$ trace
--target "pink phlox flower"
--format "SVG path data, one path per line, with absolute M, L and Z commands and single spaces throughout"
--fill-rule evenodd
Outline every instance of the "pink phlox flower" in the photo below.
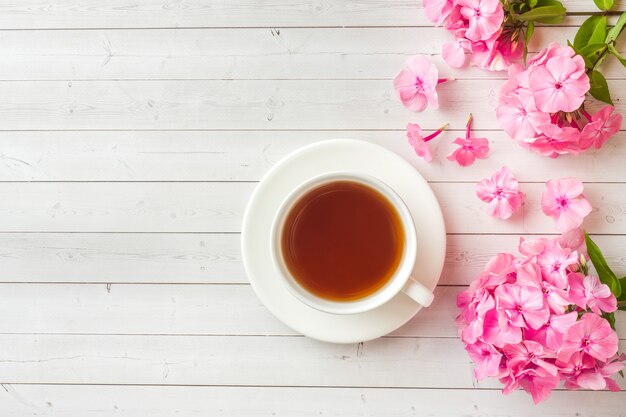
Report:
M 460 146 L 451 154 L 446 158 L 451 161 L 456 161 L 461 167 L 472 165 L 476 159 L 485 159 L 489 151 L 489 141 L 485 138 L 477 138 L 471 137 L 471 125 L 473 118 L 470 113 L 466 127 L 466 134 L 465 138 L 459 137 L 452 142 Z
M 520 237 L 518 248 L 519 252 L 523 255 L 529 258 L 529 260 L 534 262 L 537 256 L 541 255 L 543 253 L 548 242 L 548 239 L 544 238 L 526 239 L 524 237 Z
M 550 310 L 544 302 L 542 292 L 538 288 L 518 285 L 514 284 L 504 284 L 495 289 L 495 297 L 497 301 L 497 309 L 499 313 L 499 321 L 502 328 L 507 322 L 519 328 L 529 328 L 538 329 L 546 322 L 550 314 Z
M 537 257 L 543 253 L 545 249 L 548 244 L 549 240 L 545 238 L 539 238 L 527 239 L 523 237 L 520 237 L 518 248 L 519 252 L 526 257 L 527 260 L 531 262 L 535 262 Z
M 583 229 L 580 226 L 564 233 L 555 239 L 563 249 L 568 249 L 572 251 L 576 251 L 579 256 L 582 255 L 587 256 L 586 243 Z
M 594 313 L 582 314 L 582 317 L 568 329 L 564 336 L 563 345 L 557 354 L 557 358 L 562 362 L 567 362 L 574 352 L 581 351 L 601 361 L 605 361 L 609 358 L 616 354 L 618 347 L 618 336 L 611 328 L 609 324 L 605 319 Z
M 502 6 L 499 0 L 457 0 L 457 3 L 461 8 L 460 12 L 463 16 L 468 21 L 469 25 L 466 35 L 468 39 L 475 41 L 484 40 L 489 38 L 500 29 L 503 22 L 504 14 Z
M 561 56 L 553 57 L 546 60 L 544 64 L 533 67 L 530 73 L 530 88 L 538 108 L 542 111 L 550 113 L 555 113 L 560 111 L 573 112 L 581 106 L 590 87 L 589 78 L 585 71 L 585 63 L 581 56 L 577 55 L 572 58 Z
M 580 147 L 583 149 L 587 149 L 593 146 L 597 149 L 599 149 L 612 137 L 619 132 L 622 124 L 622 115 L 614 112 L 614 106 L 606 106 L 590 117 L 589 123 L 586 124 L 582 130 L 580 136 Z
M 584 389 L 601 390 L 608 388 L 612 391 L 616 392 L 620 392 L 620 387 L 614 380 L 610 378 L 613 374 L 603 368 L 604 367 L 599 366 L 594 369 L 584 370 L 578 377 L 576 381 L 577 385 Z M 623 364 L 621 364 L 621 368 L 623 369 Z
M 461 293 L 457 299 L 458 305 L 462 306 L 468 303 L 459 316 L 459 321 L 463 322 L 467 325 L 461 331 L 461 337 L 464 342 L 470 344 L 475 343 L 478 338 L 483 334 L 485 314 L 495 307 L 495 301 L 489 292 L 483 289 L 478 289 L 473 295 L 469 302 L 467 300 L 468 294 Z
M 530 340 L 533 340 L 543 345 L 547 349 L 555 353 L 562 345 L 563 341 L 563 337 L 571 325 L 575 323 L 577 319 L 577 312 L 571 312 L 564 314 L 552 314 L 544 325 L 540 328 L 536 330 L 528 329 L 525 333 L 525 337 Z
M 507 358 L 507 366 L 517 374 L 524 370 L 535 366 L 541 368 L 551 375 L 556 376 L 558 372 L 558 368 L 552 363 L 545 359 L 553 359 L 553 356 L 545 352 L 542 345 L 536 341 L 526 340 L 517 344 L 504 346 L 503 351 Z
M 527 392 L 531 394 L 534 403 L 537 404 L 548 399 L 552 391 L 557 387 L 560 382 L 560 379 L 558 375 L 553 375 L 542 368 L 536 368 L 532 369 L 527 369 L 523 371 L 517 376 L 519 385 L 521 387 Z
M 416 112 L 422 112 L 429 104 L 433 109 L 438 109 L 438 97 L 436 87 L 440 81 L 438 77 L 438 71 L 436 67 L 427 56 L 421 55 L 415 55 L 407 59 L 405 63 L 405 68 L 400 71 L 393 80 L 394 87 L 399 98 L 405 107 Z
M 471 283 L 469 289 L 475 291 L 479 288 L 489 291 L 489 293 L 493 295 L 494 289 L 505 283 L 511 283 L 515 282 L 516 270 L 516 265 L 514 255 L 507 253 L 500 253 L 493 257 L 488 263 L 483 271 L 479 274 L 478 278 Z
M 533 67 L 545 64 L 546 61 L 554 57 L 564 57 L 571 58 L 575 56 L 575 51 L 571 47 L 567 46 L 562 46 L 556 42 L 552 42 L 545 48 L 532 58 L 528 59 L 528 66 Z
M 442 55 L 445 61 L 450 67 L 457 68 L 463 67 L 467 61 L 467 57 L 466 52 L 472 52 L 471 42 L 465 38 L 465 29 L 459 29 L 455 35 L 455 40 L 444 43 L 442 47 Z
M 560 127 L 552 123 L 538 126 L 537 129 L 539 134 L 534 138 L 528 138 L 523 141 L 528 144 L 530 149 L 542 155 L 554 158 L 564 154 L 575 154 L 579 153 L 579 141 L 580 131 L 572 127 Z
M 496 46 L 496 41 L 500 35 L 500 31 L 498 31 L 489 38 L 484 40 L 472 41 L 471 44 L 471 50 L 470 61 L 472 65 L 485 69 L 489 69 L 496 52 L 495 48 Z
M 610 289 L 606 284 L 602 284 L 597 276 L 591 275 L 585 276 L 580 273 L 569 273 L 568 280 L 570 285 L 569 296 L 572 302 L 582 309 L 589 309 L 600 316 L 604 312 L 610 313 L 616 311 L 617 307 L 617 301 Z
M 508 69 L 509 78 L 502 86 L 499 93 L 500 98 L 509 97 L 514 94 L 524 91 L 530 94 L 529 87 L 529 70 L 524 69 L 521 65 L 517 64 L 512 64 Z M 534 97 L 533 102 L 534 104 Z
M 465 19 L 461 13 L 461 6 L 454 0 L 454 5 L 447 20 L 445 21 L 444 26 L 445 29 L 452 33 L 458 33 L 459 30 L 467 30 L 469 26 L 469 22 Z M 463 32 L 463 37 L 465 37 L 465 32 Z
M 556 222 L 557 230 L 563 233 L 581 226 L 584 218 L 592 211 L 592 207 L 583 194 L 584 187 L 582 181 L 569 177 L 556 180 L 549 180 L 546 184 L 546 188 L 542 194 L 541 206 L 543 213 L 553 218 Z
M 497 108 L 496 115 L 500 125 L 511 137 L 518 140 L 522 140 L 530 138 L 534 138 L 539 131 L 539 126 L 545 125 L 550 123 L 550 117 L 547 113 L 539 111 L 536 106 L 532 94 L 526 90 L 519 90 L 518 92 L 507 95 L 501 97 Z
M 520 343 L 522 340 L 522 328 L 516 326 L 505 320 L 500 320 L 500 315 L 494 308 L 493 310 L 488 311 L 483 320 L 483 332 L 481 339 L 485 342 L 493 345 L 496 347 L 501 348 L 506 345 Z
M 428 162 L 432 161 L 432 156 L 428 142 L 434 139 L 446 129 L 447 125 L 443 126 L 430 135 L 424 136 L 420 125 L 411 123 L 408 123 L 406 129 L 406 133 L 409 144 L 411 145 L 417 155 L 424 158 L 424 160 Z
M 478 198 L 488 204 L 487 211 L 491 216 L 498 217 L 502 219 L 508 219 L 521 207 L 523 199 L 523 195 L 518 188 L 518 181 L 506 167 L 502 167 L 499 171 L 495 173 L 492 177 L 484 179 L 476 185 L 476 191 Z
M 435 24 L 440 25 L 448 18 L 452 11 L 454 6 L 452 0 L 423 0 L 423 6 L 426 17 Z
M 582 352 L 575 352 L 571 357 L 568 363 L 555 362 L 560 369 L 560 374 L 566 379 L 565 387 L 568 389 L 581 389 L 602 390 L 607 388 L 612 391 L 616 392 L 620 391 L 620 386 L 611 378 L 617 373 L 624 369 L 624 359 L 623 355 L 615 356 L 606 362 L 601 362 Z
M 478 340 L 475 344 L 466 345 L 465 349 L 475 364 L 474 371 L 476 379 L 481 380 L 487 377 L 497 377 L 500 373 L 500 363 L 503 355 L 491 345 Z
M 624 354 L 620 354 L 608 359 L 606 363 L 598 363 L 597 366 L 598 371 L 604 379 L 606 386 L 610 391 L 617 392 L 621 391 L 620 387 L 612 378 L 616 374 L 624 369 L 624 361 L 626 361 L 626 358 Z
M 517 284 L 538 288 L 542 293 L 545 301 L 549 306 L 551 311 L 558 314 L 562 314 L 570 303 L 567 296 L 567 292 L 563 289 L 555 286 L 550 282 L 543 279 L 540 267 L 535 263 L 527 263 L 519 268 L 517 275 Z
M 515 257 L 509 253 L 499 253 L 486 264 L 484 271 L 486 273 L 491 277 L 496 277 L 496 280 L 491 279 L 487 282 L 481 283 L 481 286 L 493 289 L 497 286 L 510 280 L 511 276 L 515 271 Z
M 507 394 L 511 392 L 519 386 L 531 394 L 535 403 L 545 400 L 560 381 L 557 368 L 552 362 L 552 356 L 546 353 L 541 345 L 533 341 L 527 340 L 514 345 L 506 345 L 503 349 L 504 353 L 507 358 L 507 366 L 510 372 L 500 379 L 504 384 L 503 393 Z
M 541 269 L 544 279 L 558 288 L 564 289 L 568 286 L 567 276 L 569 267 L 578 263 L 578 256 L 577 252 L 562 248 L 556 240 L 549 240 L 546 244 L 543 251 L 537 258 L 537 262 Z

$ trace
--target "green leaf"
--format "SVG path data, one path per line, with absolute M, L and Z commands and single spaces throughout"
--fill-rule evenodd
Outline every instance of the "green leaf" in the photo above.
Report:
M 618 301 L 626 301 L 626 291 L 623 291 L 617 298 Z M 621 288 L 626 288 L 626 277 L 623 277 L 618 280 L 620 284 Z M 625 309 L 626 307 L 626 306 L 624 307 Z
M 537 7 L 552 6 L 559 6 L 563 7 L 563 5 L 560 1 L 556 0 L 538 0 L 536 4 Z
M 600 16 L 599 21 L 594 30 L 590 38 L 588 43 L 592 44 L 593 43 L 604 43 L 607 35 L 607 16 Z
M 605 42 L 607 43 L 611 43 L 615 41 L 624 29 L 626 22 L 626 11 L 620 15 L 618 20 L 614 26 L 607 32 L 607 36 Z
M 525 39 L 524 46 L 523 59 L 525 64 L 528 52 L 528 45 L 534 32 L 534 28 L 535 28 L 533 20 L 532 22 L 531 20 L 528 24 L 525 34 Z
M 589 44 L 579 49 L 579 53 L 583 56 L 587 57 L 593 60 L 594 59 L 599 55 L 599 53 L 607 47 L 607 45 L 603 43 L 595 43 L 593 44 Z
M 614 0 L 594 0 L 594 2 L 599 9 L 604 11 L 608 11 L 612 8 L 614 4 Z
M 588 18 L 581 26 L 575 35 L 574 46 L 578 49 L 583 48 L 590 44 L 600 43 L 604 44 L 606 36 L 606 32 L 607 20 L 606 16 L 595 15 Z
M 558 24 L 563 22 L 564 20 L 565 15 L 560 15 L 560 16 L 541 18 L 535 19 L 535 21 L 540 23 L 547 24 Z
M 609 52 L 617 58 L 622 64 L 622 65 L 626 67 L 626 58 L 625 58 L 620 54 L 612 43 L 610 44 L 608 44 L 608 48 Z
M 528 4 L 531 9 L 537 6 L 538 0 L 529 0 Z
M 608 104 L 613 105 L 610 95 L 607 82 L 604 76 L 598 71 L 594 70 L 591 74 L 590 79 L 590 88 L 589 93 L 595 98 L 600 101 L 604 102 Z M 595 261 L 594 264 L 595 267 Z
M 598 274 L 600 281 L 608 286 L 613 294 L 618 298 L 621 294 L 621 286 L 619 281 L 613 271 L 611 270 L 599 248 L 585 231 L 585 240 L 588 254 Z
M 563 20 L 566 10 L 561 4 L 553 4 L 555 5 L 542 6 L 533 8 L 533 9 L 518 16 L 518 19 L 524 21 L 530 21 L 532 20 L 544 23 L 558 23 Z

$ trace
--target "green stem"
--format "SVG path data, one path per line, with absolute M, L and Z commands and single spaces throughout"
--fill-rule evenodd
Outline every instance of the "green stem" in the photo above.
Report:
M 602 51 L 593 63 L 591 67 L 586 71 L 589 76 L 595 69 L 598 64 L 602 59 L 609 51 L 608 49 L 608 45 L 606 45 Z

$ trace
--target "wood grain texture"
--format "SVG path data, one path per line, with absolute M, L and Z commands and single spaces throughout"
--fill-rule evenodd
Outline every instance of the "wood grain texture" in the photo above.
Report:
M 527 417 L 532 416 L 621 417 L 625 393 L 556 391 L 547 403 L 535 408 L 524 392 L 502 397 L 497 381 L 477 382 L 454 325 L 455 300 L 497 251 L 515 251 L 520 233 L 555 233 L 553 222 L 541 213 L 538 202 L 546 179 L 570 176 L 582 178 L 594 211 L 585 224 L 621 277 L 626 273 L 626 180 L 624 131 L 600 151 L 552 161 L 522 150 L 501 131 L 493 113 L 504 76 L 475 69 L 451 70 L 443 63 L 439 50 L 450 35 L 425 20 L 420 0 L 305 0 L 299 1 L 213 0 L 26 0 L 0 2 L 0 327 L 0 413 L 1 417 L 182 416 L 250 417 L 371 416 Z M 339 137 L 350 137 L 380 144 L 405 158 L 431 182 L 444 211 L 449 234 L 445 265 L 434 304 L 387 337 L 362 344 L 330 345 L 303 338 L 274 318 L 255 296 L 242 267 L 239 234 L 243 211 L 256 182 L 282 157 L 306 144 Z M 399 104 L 390 82 L 408 55 L 428 53 L 444 75 L 458 80 L 439 88 L 442 109 L 413 115 Z M 527 201 L 523 211 L 507 222 L 490 219 L 474 193 L 474 184 L 505 164 L 519 177 Z M 464 169 L 445 160 L 470 111 L 475 114 L 475 134 L 491 139 L 491 157 Z M 596 7 L 591 0 L 566 0 L 570 14 L 559 27 L 538 27 L 530 51 L 536 51 L 551 41 L 565 41 Z M 407 122 L 417 122 L 429 130 L 451 121 L 451 131 L 431 145 L 436 159 L 430 165 L 415 156 L 402 131 Z M 619 112 L 624 112 L 625 73 L 622 66 L 608 60 L 604 68 Z M 618 333 L 626 338 L 626 316 L 618 312 Z M 626 3 L 617 0 L 611 23 Z
M 129 129 L 237 129 L 253 130 L 280 129 L 400 129 L 409 121 L 420 122 L 426 129 L 435 129 L 450 121 L 452 128 L 462 129 L 470 112 L 475 113 L 474 129 L 499 129 L 495 114 L 500 84 L 490 80 L 459 80 L 441 85 L 439 89 L 440 110 L 429 109 L 417 116 L 404 108 L 397 98 L 390 80 L 189 80 L 182 81 L 149 80 L 120 81 L 74 81 L 0 82 L 0 116 L 2 120 L 0 130 Z M 612 91 L 626 91 L 626 80 L 608 80 Z M 620 101 L 615 101 L 616 111 L 623 112 L 626 105 Z
M 239 234 L 229 234 L 125 233 L 121 234 L 101 233 L 0 233 L 0 257 L 2 261 L 2 273 L 0 281 L 9 282 L 47 282 L 154 283 L 248 283 L 241 259 Z
M 246 204 L 256 184 L 247 182 L 200 182 L 90 183 L 72 182 L 50 183 L 18 183 L 0 183 L 0 232 L 192 232 L 196 233 L 217 232 L 239 232 Z M 520 189 L 526 194 L 524 206 L 508 222 L 493 218 L 486 213 L 485 206 L 475 195 L 475 183 L 433 183 L 432 187 L 446 216 L 447 233 L 518 234 L 556 232 L 553 220 L 541 213 L 540 198 L 545 186 L 539 183 L 522 183 Z M 584 192 L 594 207 L 584 225 L 590 234 L 626 234 L 626 190 L 620 183 L 588 183 Z
M 0 48 L 3 64 L 0 68 L 0 80 L 167 79 L 389 79 L 400 70 L 407 56 L 420 53 L 431 55 L 442 74 L 460 79 L 506 79 L 506 72 L 489 72 L 476 68 L 453 69 L 447 66 L 440 55 L 442 45 L 453 37 L 444 30 L 423 27 L 419 28 L 324 28 L 241 29 L 234 33 L 232 29 L 193 29 L 176 32 L 161 29 L 141 30 L 0 31 Z M 567 39 L 574 39 L 576 27 L 538 27 L 529 49 L 536 52 L 552 41 L 566 43 Z M 624 70 L 616 59 L 608 59 L 602 69 L 607 78 L 620 78 Z M 617 47 L 624 52 L 624 42 L 620 39 Z M 427 37 L 430 42 L 416 42 Z M 318 65 L 323 62 L 323 71 Z
M 47 334 L 186 335 L 237 335 L 292 336 L 298 334 L 273 317 L 257 298 L 249 285 L 120 285 L 102 284 L 94 285 L 0 284 L 0 292 L 5 296 L 4 307 L 6 311 L 1 321 L 1 334 Z M 458 313 L 456 297 L 467 286 L 440 286 L 435 291 L 435 302 L 428 308 L 423 310 L 401 328 L 390 334 L 394 337 L 430 337 L 458 339 L 458 332 L 454 321 Z M 616 323 L 618 334 L 626 336 L 626 313 L 618 312 Z
M 526 393 L 518 392 L 505 396 L 496 390 L 457 389 L 453 390 L 380 388 L 254 387 L 115 386 L 105 385 L 41 385 L 3 384 L 0 390 L 0 400 L 5 417 L 41 416 L 52 415 L 59 417 L 83 417 L 87 415 L 113 415 L 121 417 L 159 417 L 207 415 L 218 417 L 248 417 L 252 415 L 284 417 L 307 417 L 314 415 L 333 417 L 396 417 L 400 416 L 425 417 L 444 415 L 448 417 L 533 417 L 539 415 L 553 417 L 623 417 L 621 410 L 626 393 L 593 392 L 587 391 L 569 392 L 555 391 L 546 403 L 534 408 Z
M 626 139 L 626 132 L 621 132 L 598 151 L 589 151 L 574 157 L 569 156 L 550 159 L 522 149 L 516 142 L 501 131 L 474 131 L 475 136 L 488 138 L 491 143 L 489 158 L 463 168 L 445 159 L 457 147 L 451 141 L 462 133 L 455 131 L 446 132 L 430 146 L 435 159 L 430 164 L 416 156 L 407 141 L 403 130 L 387 131 L 350 130 L 346 131 L 123 131 L 40 131 L 0 132 L 0 181 L 259 181 L 270 167 L 283 157 L 299 148 L 319 141 L 340 138 L 352 138 L 378 144 L 397 153 L 414 166 L 430 182 L 476 182 L 491 175 L 505 163 L 520 181 L 544 182 L 548 179 L 561 177 L 575 166 L 575 174 L 586 182 L 622 182 L 626 180 L 626 169 L 623 162 L 626 157 L 626 147 L 621 146 Z
M 5 383 L 39 383 L 92 384 L 141 384 L 267 386 L 396 387 L 429 388 L 501 388 L 499 381 L 485 380 L 480 382 L 475 380 L 471 363 L 459 339 L 423 338 L 384 338 L 357 344 L 328 344 L 301 337 L 231 336 L 202 336 L 50 335 L 0 335 L 2 345 L 13 347 L 9 352 L 0 352 L 0 372 Z M 620 350 L 626 348 L 626 341 L 620 341 Z M 626 386 L 622 379 L 617 379 L 620 386 Z
M 241 258 L 239 234 L 161 233 L 0 233 L 0 256 L 3 272 L 0 276 L 0 283 L 84 283 L 125 284 L 134 283 L 159 284 L 248 284 Z M 440 285 L 469 285 L 495 254 L 501 251 L 516 253 L 519 239 L 518 235 L 449 235 L 444 269 Z M 626 275 L 626 248 L 623 236 L 593 236 L 619 277 Z
M 0 8 L 0 24 L 2 28 L 21 29 L 70 28 L 139 28 L 162 27 L 174 28 L 183 27 L 264 27 L 287 26 L 339 27 L 352 26 L 398 26 L 433 25 L 424 16 L 420 1 L 400 0 L 389 1 L 381 0 L 316 0 L 269 2 L 258 0 L 213 1 L 209 0 L 146 0 L 139 2 L 128 0 L 112 0 L 105 2 L 94 0 L 67 0 L 57 1 L 52 4 L 43 0 L 25 0 L 15 3 L 5 3 Z M 566 5 L 569 13 L 581 13 L 598 12 L 592 2 L 585 0 L 567 0 Z M 622 0 L 617 0 L 614 11 L 624 10 L 626 5 Z

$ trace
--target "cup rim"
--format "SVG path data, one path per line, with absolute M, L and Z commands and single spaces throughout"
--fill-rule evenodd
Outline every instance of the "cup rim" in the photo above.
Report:
M 333 171 L 314 176 L 295 187 L 285 198 L 281 203 L 273 219 L 270 235 L 270 249 L 272 261 L 277 270 L 280 274 L 281 280 L 290 292 L 294 296 L 302 302 L 320 311 L 335 314 L 356 314 L 372 310 L 388 302 L 401 291 L 410 277 L 416 260 L 417 238 L 415 225 L 411 213 L 403 199 L 388 185 L 381 180 L 371 175 L 357 172 L 341 171 Z M 393 275 L 383 287 L 365 297 L 356 300 L 344 301 L 334 301 L 322 298 L 304 289 L 292 275 L 283 261 L 281 242 L 283 228 L 288 213 L 299 199 L 308 192 L 318 187 L 336 181 L 351 181 L 365 185 L 381 193 L 392 205 L 400 217 L 404 229 L 405 241 L 401 261 Z

